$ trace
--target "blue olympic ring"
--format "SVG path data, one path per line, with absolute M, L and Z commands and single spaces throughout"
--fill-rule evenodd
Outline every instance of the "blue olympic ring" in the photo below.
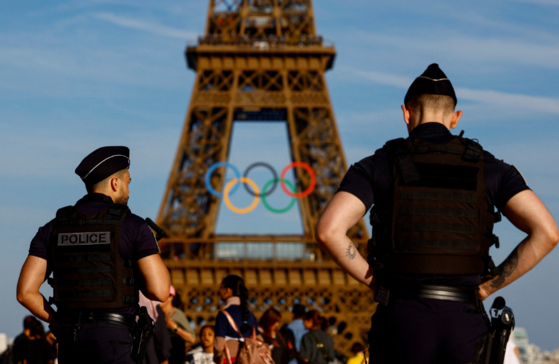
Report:
M 212 174 L 217 168 L 222 167 L 228 167 L 232 169 L 236 176 L 236 180 L 240 180 L 241 176 L 237 168 L 233 165 L 227 162 L 217 162 L 210 166 L 205 175 L 205 183 L 208 190 L 211 194 L 220 198 L 223 198 L 223 193 L 218 192 L 212 187 L 210 179 Z M 233 194 L 238 188 L 240 184 L 236 184 L 231 190 L 230 194 Z

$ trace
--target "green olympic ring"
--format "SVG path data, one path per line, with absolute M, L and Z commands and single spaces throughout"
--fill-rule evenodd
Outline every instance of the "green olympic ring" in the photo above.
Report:
M 288 206 L 282 209 L 275 209 L 269 205 L 266 199 L 266 191 L 268 187 L 272 184 L 277 184 L 277 182 L 283 182 L 287 184 L 291 189 L 293 193 L 296 191 L 296 187 L 289 181 L 281 178 L 276 178 L 270 180 L 264 185 L 261 196 L 262 201 L 265 207 L 270 211 L 278 214 L 286 212 L 292 208 L 297 199 L 296 197 L 293 197 L 291 201 Z

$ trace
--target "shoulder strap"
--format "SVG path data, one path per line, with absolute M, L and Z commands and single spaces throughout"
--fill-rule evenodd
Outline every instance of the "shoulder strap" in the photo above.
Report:
M 227 362 L 227 364 L 233 364 L 231 357 L 230 351 L 228 347 L 227 341 L 225 341 L 224 350 Z M 220 362 L 219 364 L 221 364 Z
M 130 210 L 126 205 L 114 204 L 108 208 L 107 215 L 107 220 L 123 221 L 126 214 L 130 213 Z
M 407 139 L 399 138 L 386 142 L 385 148 L 391 160 L 393 160 L 401 177 L 406 184 L 420 180 L 420 176 L 407 143 Z
M 462 138 L 463 142 L 466 144 L 466 148 L 463 155 L 462 154 L 462 159 L 465 161 L 475 163 L 482 157 L 483 149 L 481 145 L 472 139 Z
M 225 315 L 228 320 L 229 323 L 235 331 L 239 334 L 242 339 L 243 337 L 243 336 L 230 314 L 225 310 L 220 311 Z
M 57 219 L 61 218 L 62 219 L 67 217 L 70 211 L 73 207 L 71 204 L 70 206 L 66 206 L 61 208 L 57 210 L 56 217 Z

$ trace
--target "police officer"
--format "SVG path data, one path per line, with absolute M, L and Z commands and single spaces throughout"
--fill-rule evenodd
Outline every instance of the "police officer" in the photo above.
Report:
M 559 231 L 555 221 L 542 202 L 529 188 L 516 168 L 497 159 L 473 140 L 450 134 L 450 130 L 456 127 L 463 111 L 455 111 L 457 100 L 451 82 L 435 63 L 410 85 L 402 107 L 410 138 L 390 141 L 381 149 L 352 166 L 345 176 L 338 191 L 326 208 L 317 225 L 317 241 L 343 269 L 374 292 L 376 300 L 380 302 L 373 317 L 369 337 L 371 363 L 474 363 L 480 360 L 482 345 L 486 339 L 487 327 L 482 315 L 480 301 L 524 275 L 555 247 L 559 239 Z M 500 244 L 492 232 L 493 224 L 500 219 L 501 211 L 516 227 L 528 234 L 501 265 L 495 267 L 488 253 L 490 246 Z M 373 237 L 369 243 L 367 261 L 362 257 L 345 233 L 364 216 L 372 205 L 371 218 Z
M 131 213 L 127 206 L 130 179 L 129 166 L 129 151 L 127 147 L 116 146 L 99 148 L 87 156 L 75 170 L 85 184 L 88 193 L 74 205 L 57 210 L 56 218 L 40 228 L 31 242 L 29 255 L 22 268 L 17 288 L 17 300 L 37 317 L 49 323 L 59 342 L 59 363 L 133 363 L 131 356 L 131 329 L 134 324 L 139 301 L 138 288 L 150 299 L 164 301 L 169 295 L 170 279 L 168 271 L 159 255 L 159 249 L 153 234 L 143 219 Z M 53 296 L 47 301 L 38 290 L 47 277 L 53 288 Z M 58 307 L 56 313 L 50 304 L 54 304 Z M 52 272 L 54 278 L 48 278 Z

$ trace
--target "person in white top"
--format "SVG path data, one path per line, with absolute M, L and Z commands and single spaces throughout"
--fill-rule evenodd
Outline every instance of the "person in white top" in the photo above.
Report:
M 214 364 L 213 360 L 214 352 L 214 346 L 215 330 L 214 326 L 208 325 L 203 326 L 200 332 L 200 345 L 187 353 L 186 364 Z
M 519 364 L 521 363 L 519 358 L 520 356 L 520 352 L 518 348 L 514 343 L 513 341 L 509 339 L 505 351 L 505 356 L 503 364 Z

